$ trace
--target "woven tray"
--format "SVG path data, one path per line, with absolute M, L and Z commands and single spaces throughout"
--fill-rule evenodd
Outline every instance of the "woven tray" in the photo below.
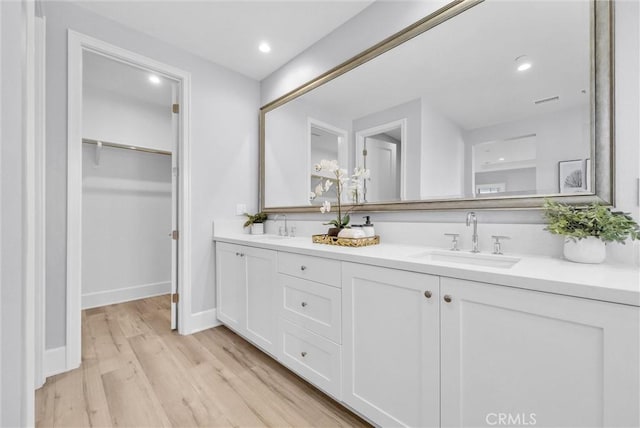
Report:
M 350 247 L 361 247 L 366 246 L 375 245 L 380 243 L 380 237 L 377 235 L 372 237 L 356 238 L 343 238 L 331 236 L 324 234 L 319 235 L 312 235 L 312 242 L 322 244 L 343 246 Z

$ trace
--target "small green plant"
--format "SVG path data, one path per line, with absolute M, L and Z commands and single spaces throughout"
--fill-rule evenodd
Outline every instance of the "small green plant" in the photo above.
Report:
M 243 214 L 248 218 L 244 224 L 245 228 L 250 226 L 255 223 L 265 223 L 263 222 L 267 220 L 267 214 L 262 212 L 260 212 L 253 215 L 246 213 Z
M 580 240 L 591 236 L 596 237 L 605 242 L 616 242 L 624 244 L 626 239 L 640 240 L 640 227 L 629 214 L 621 212 L 613 212 L 608 208 L 595 203 L 587 207 L 581 208 L 563 204 L 547 199 L 544 204 L 545 216 L 548 222 L 546 230 L 553 234 L 562 235 L 574 240 Z

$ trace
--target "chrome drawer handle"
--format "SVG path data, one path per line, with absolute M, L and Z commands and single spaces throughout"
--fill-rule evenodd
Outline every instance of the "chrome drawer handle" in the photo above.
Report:
M 447 295 L 444 296 L 444 301 L 448 303 L 450 303 L 452 300 L 451 296 Z
M 305 356 L 306 358 L 307 352 L 303 352 L 305 351 L 301 352 L 301 356 L 304 358 Z
M 301 268 L 300 269 L 303 271 L 307 269 L 307 267 L 303 265 L 299 267 Z
M 308 305 L 307 302 L 301 302 L 301 306 L 304 307 L 306 307 Z

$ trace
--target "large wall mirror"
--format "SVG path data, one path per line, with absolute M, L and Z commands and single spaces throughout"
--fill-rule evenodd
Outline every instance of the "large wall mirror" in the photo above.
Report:
M 612 5 L 609 1 L 463 0 L 452 3 L 316 79 L 261 108 L 261 208 L 268 212 L 296 212 L 313 211 L 327 199 L 336 198 L 330 192 L 314 198 L 314 187 L 331 177 L 324 177 L 312 167 L 321 159 L 335 160 L 348 171 L 364 166 L 371 172 L 358 201 L 363 210 L 378 210 L 490 208 L 536 208 L 549 196 L 572 203 L 613 203 Z

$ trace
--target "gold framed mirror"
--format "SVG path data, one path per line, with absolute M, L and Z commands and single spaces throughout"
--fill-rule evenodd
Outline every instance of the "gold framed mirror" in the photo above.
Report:
M 614 204 L 613 159 L 613 5 L 611 1 L 507 2 L 496 0 L 458 0 L 449 4 L 322 75 L 260 108 L 260 208 L 266 212 L 316 212 L 321 201 L 312 198 L 314 185 L 313 165 L 322 157 L 338 159 L 346 170 L 365 166 L 370 169 L 369 194 L 358 201 L 356 210 L 370 211 L 540 208 L 546 196 L 572 204 Z

